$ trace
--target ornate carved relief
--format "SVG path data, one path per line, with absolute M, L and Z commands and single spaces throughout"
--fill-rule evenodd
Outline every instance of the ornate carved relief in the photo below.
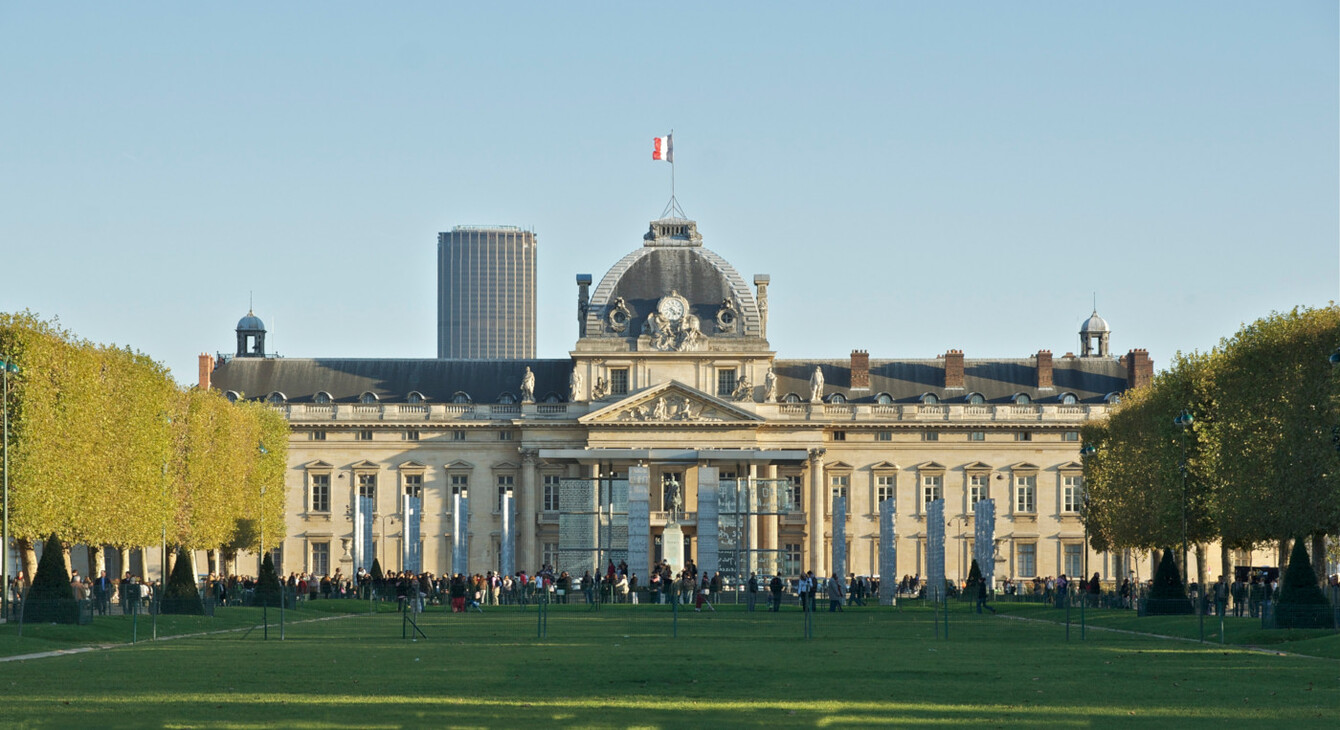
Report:
M 728 415 L 707 404 L 681 395 L 672 394 L 661 396 L 650 402 L 634 406 L 618 414 L 615 420 L 644 422 L 661 421 L 719 421 L 726 420 Z
M 734 334 L 737 332 L 739 323 L 739 312 L 738 307 L 733 297 L 726 297 L 716 315 L 716 332 L 719 334 Z
M 621 333 L 625 332 L 632 317 L 632 312 L 628 307 L 623 297 L 617 297 L 611 305 L 609 305 L 606 317 L 606 322 L 609 329 L 615 333 Z
M 702 349 L 707 337 L 701 332 L 699 317 L 689 313 L 688 301 L 673 290 L 670 294 L 660 299 L 655 310 L 649 314 L 644 323 L 641 333 L 649 338 L 651 346 L 656 350 L 688 352 Z

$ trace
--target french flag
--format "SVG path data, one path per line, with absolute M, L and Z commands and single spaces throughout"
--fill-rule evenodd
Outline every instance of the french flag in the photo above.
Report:
M 673 164 L 673 138 L 671 134 L 667 136 L 654 138 L 653 160 L 663 160 Z

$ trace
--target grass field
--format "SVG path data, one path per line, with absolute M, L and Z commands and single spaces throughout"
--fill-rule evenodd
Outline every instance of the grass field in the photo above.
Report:
M 992 727 L 1177 727 L 1256 723 L 1277 727 L 1335 727 L 1340 719 L 1340 638 L 1335 635 L 1271 633 L 1271 648 L 1315 656 L 1281 655 L 1125 632 L 1199 636 L 1194 618 L 1138 619 L 1123 612 L 1089 612 L 1083 642 L 1076 622 L 1067 643 L 1060 611 L 1033 605 L 1002 605 L 1002 615 L 979 617 L 957 604 L 950 615 L 949 639 L 937 638 L 932 612 L 922 607 L 850 609 L 843 614 L 816 614 L 813 639 L 805 640 L 799 610 L 750 614 L 729 605 L 714 614 L 679 613 L 677 621 L 665 607 L 606 607 L 594 614 L 577 605 L 552 607 L 545 639 L 537 638 L 537 613 L 503 609 L 460 616 L 431 611 L 419 620 L 428 639 L 405 641 L 399 614 L 343 614 L 367 605 L 329 600 L 286 615 L 285 641 L 262 641 L 260 629 L 153 642 L 57 657 L 0 663 L 0 683 L 6 697 L 0 727 L 71 727 L 339 728 L 572 726 L 591 727 L 854 727 L 948 725 Z M 130 638 L 120 617 L 85 627 L 27 626 L 21 641 L 13 624 L 0 627 L 0 652 L 10 656 Z M 216 619 L 163 618 L 159 634 L 248 627 L 258 619 L 255 609 L 221 609 Z M 1227 635 L 1247 638 L 1253 622 L 1245 620 Z

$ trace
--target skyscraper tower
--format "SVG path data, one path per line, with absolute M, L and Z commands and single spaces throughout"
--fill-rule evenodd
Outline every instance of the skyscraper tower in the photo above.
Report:
M 438 358 L 534 358 L 536 349 L 536 243 L 534 233 L 514 226 L 456 226 L 449 232 L 438 233 Z

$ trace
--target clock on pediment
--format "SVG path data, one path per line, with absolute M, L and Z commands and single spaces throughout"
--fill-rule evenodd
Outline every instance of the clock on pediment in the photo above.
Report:
M 660 315 L 668 320 L 677 322 L 683 319 L 688 313 L 688 301 L 676 291 L 672 290 L 670 294 L 661 298 L 657 305 L 657 311 Z

